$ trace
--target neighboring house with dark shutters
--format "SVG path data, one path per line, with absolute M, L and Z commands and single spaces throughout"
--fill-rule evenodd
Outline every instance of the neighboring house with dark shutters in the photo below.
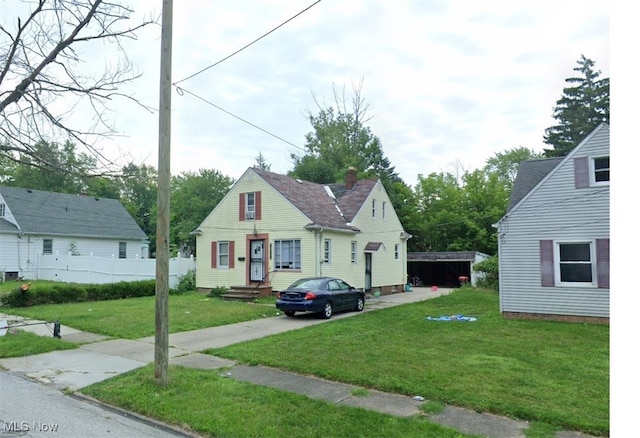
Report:
M 584 320 L 608 323 L 610 313 L 609 251 L 610 233 L 610 130 L 608 124 L 601 124 L 566 156 L 562 158 L 526 161 L 520 164 L 506 214 L 497 224 L 498 232 L 500 275 L 500 306 L 504 317 L 528 318 L 532 317 L 569 320 Z
M 138 225 L 119 200 L 78 195 L 49 192 L 22 188 L 0 186 L 0 274 L 7 280 L 22 278 L 37 279 L 40 262 L 43 257 L 54 257 L 58 255 L 91 256 L 123 259 L 148 258 L 149 238 Z
M 337 276 L 356 287 L 383 294 L 402 291 L 406 280 L 407 240 L 410 236 L 405 232 L 380 180 L 357 180 L 355 169 L 347 171 L 346 183 L 324 185 L 296 179 L 257 168 L 249 168 L 196 230 L 197 262 L 196 287 L 203 292 L 218 287 L 262 291 L 262 295 L 285 288 L 299 278 L 318 276 Z

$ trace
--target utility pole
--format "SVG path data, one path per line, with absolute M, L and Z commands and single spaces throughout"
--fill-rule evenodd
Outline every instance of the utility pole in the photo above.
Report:
M 161 57 L 159 103 L 159 143 L 158 166 L 158 188 L 157 203 L 158 207 L 157 222 L 156 247 L 155 329 L 155 353 L 154 368 L 156 383 L 162 386 L 168 385 L 168 334 L 169 322 L 168 307 L 169 285 L 169 217 L 170 195 L 170 175 L 171 101 L 172 28 L 172 15 L 173 7 L 172 0 L 163 0 L 161 42 Z

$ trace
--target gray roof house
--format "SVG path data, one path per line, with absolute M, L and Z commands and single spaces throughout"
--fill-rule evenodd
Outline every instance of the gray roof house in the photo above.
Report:
M 88 196 L 57 193 L 21 188 L 0 186 L 0 273 L 6 279 L 23 278 L 34 278 L 40 258 L 57 254 L 90 255 L 123 258 L 148 257 L 148 237 L 118 200 Z
M 608 323 L 610 290 L 609 277 L 610 204 L 610 132 L 608 124 L 601 124 L 581 142 L 566 157 L 522 162 L 519 168 L 506 213 L 497 224 L 500 279 L 500 308 L 503 316 L 513 318 L 533 318 Z

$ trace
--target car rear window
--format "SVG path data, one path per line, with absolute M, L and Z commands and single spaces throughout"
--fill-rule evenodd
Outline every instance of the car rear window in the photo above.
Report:
M 303 279 L 295 282 L 289 287 L 292 288 L 299 288 L 318 289 L 322 287 L 323 280 L 319 279 Z

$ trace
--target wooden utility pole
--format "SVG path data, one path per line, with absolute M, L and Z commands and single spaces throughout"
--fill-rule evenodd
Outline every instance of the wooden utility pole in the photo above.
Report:
M 170 175 L 171 101 L 172 26 L 172 15 L 173 7 L 172 0 L 163 0 L 161 42 L 161 57 L 159 103 L 159 141 L 157 203 L 158 208 L 157 219 L 156 250 L 155 329 L 155 380 L 160 385 L 165 387 L 168 383 L 168 337 L 169 329 L 168 301 L 169 291 L 169 217 L 170 195 Z

